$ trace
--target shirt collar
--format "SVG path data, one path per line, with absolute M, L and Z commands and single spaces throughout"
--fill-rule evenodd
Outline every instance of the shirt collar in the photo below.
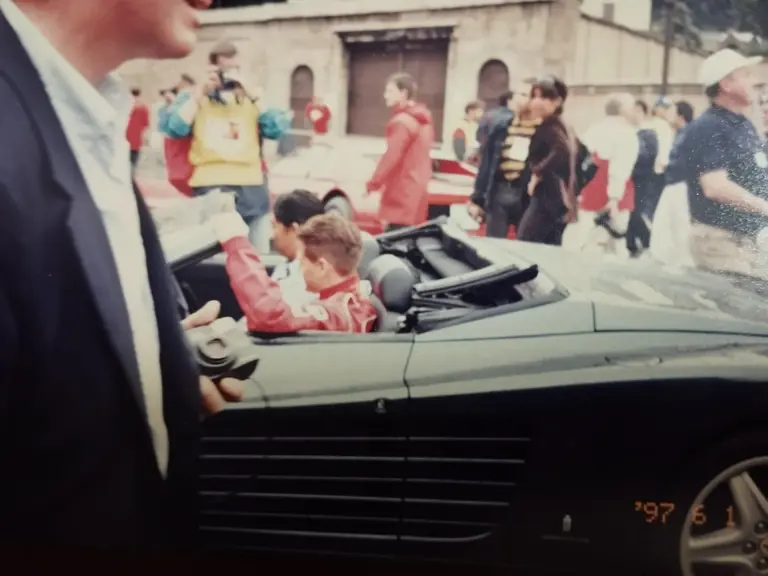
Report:
M 358 289 L 360 282 L 359 276 L 355 274 L 344 279 L 334 285 L 324 289 L 318 292 L 319 299 L 324 300 L 329 298 L 335 294 L 339 293 L 356 292 Z
M 711 108 L 712 112 L 718 117 L 723 120 L 725 120 L 735 126 L 743 125 L 743 124 L 751 122 L 745 115 L 734 112 L 719 105 L 712 102 Z
M 84 133 L 112 133 L 118 126 L 124 128 L 128 121 L 132 104 L 131 95 L 125 88 L 116 74 L 109 74 L 95 87 L 65 58 L 58 51 L 15 4 L 12 0 L 0 0 L 0 10 L 16 33 L 40 76 L 51 100 L 55 102 L 64 103 L 87 121 L 80 124 L 80 130 Z

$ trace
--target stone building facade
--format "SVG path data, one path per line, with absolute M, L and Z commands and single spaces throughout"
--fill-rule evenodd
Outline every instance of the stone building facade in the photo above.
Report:
M 420 85 L 420 98 L 432 109 L 439 135 L 446 139 L 469 101 L 479 98 L 490 102 L 517 80 L 552 72 L 563 77 L 573 90 L 566 107 L 569 120 L 580 130 L 600 115 L 605 94 L 622 88 L 651 100 L 657 95 L 661 78 L 662 45 L 648 34 L 580 13 L 581 0 L 322 0 L 209 11 L 204 14 L 199 45 L 193 54 L 184 61 L 131 62 L 122 69 L 123 76 L 150 95 L 173 83 L 181 72 L 203 75 L 208 50 L 220 39 L 233 40 L 242 54 L 246 70 L 261 87 L 264 105 L 295 109 L 297 128 L 304 128 L 303 109 L 312 94 L 321 95 L 335 112 L 332 130 L 335 134 L 381 135 L 388 114 L 382 102 L 383 83 L 390 73 L 401 70 L 414 74 Z M 671 97 L 686 97 L 701 109 L 704 101 L 695 80 L 703 56 L 674 48 L 671 60 Z

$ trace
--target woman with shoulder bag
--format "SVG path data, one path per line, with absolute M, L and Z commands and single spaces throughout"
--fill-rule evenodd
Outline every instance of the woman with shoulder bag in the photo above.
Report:
M 562 120 L 563 106 L 568 94 L 567 86 L 559 79 L 553 76 L 547 76 L 537 81 L 532 87 L 530 104 L 533 114 L 542 120 L 532 139 L 527 163 L 530 174 L 528 193 L 532 199 L 520 223 L 517 236 L 519 240 L 560 246 L 565 225 L 577 219 L 578 208 L 575 191 L 575 184 L 577 148 L 574 136 Z

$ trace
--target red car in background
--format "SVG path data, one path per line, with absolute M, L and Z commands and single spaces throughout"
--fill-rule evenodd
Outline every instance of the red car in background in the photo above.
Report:
M 375 169 L 377 157 L 360 153 L 351 142 L 340 141 L 334 144 L 318 144 L 308 148 L 299 148 L 295 154 L 280 159 L 269 166 L 269 188 L 273 198 L 296 189 L 305 189 L 315 193 L 324 203 L 328 211 L 335 211 L 356 222 L 361 229 L 374 235 L 383 232 L 383 227 L 378 217 L 380 193 L 367 194 L 365 184 Z M 444 215 L 453 218 L 471 235 L 484 235 L 484 228 L 472 221 L 467 212 L 466 207 L 473 185 L 475 168 L 436 151 L 433 154 L 433 177 L 429 185 L 429 220 Z M 139 188 L 150 206 L 167 203 L 169 199 L 185 198 L 166 182 L 139 179 Z

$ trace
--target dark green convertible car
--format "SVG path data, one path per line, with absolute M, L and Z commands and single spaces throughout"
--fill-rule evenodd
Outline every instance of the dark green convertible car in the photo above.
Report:
M 313 567 L 385 567 L 471 574 L 768 574 L 768 306 L 757 290 L 727 278 L 690 270 L 662 269 L 649 264 L 600 260 L 546 246 L 470 237 L 447 221 L 435 221 L 367 240 L 359 275 L 371 283 L 379 319 L 372 334 L 318 333 L 250 334 L 260 362 L 246 387 L 246 398 L 205 423 L 200 484 L 200 532 L 207 548 L 267 559 L 278 567 L 304 559 Z M 211 299 L 221 300 L 224 316 L 240 317 L 216 243 L 201 228 L 166 236 L 166 245 L 186 308 L 193 309 Z

